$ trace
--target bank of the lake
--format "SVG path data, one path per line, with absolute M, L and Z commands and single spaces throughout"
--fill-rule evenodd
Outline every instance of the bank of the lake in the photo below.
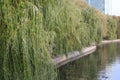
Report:
M 83 48 L 94 42 L 97 44 L 98 43 L 104 39 L 117 39 L 119 35 L 119 28 L 117 28 L 117 25 L 116 20 L 113 19 L 112 16 L 106 15 L 97 10 L 86 3 L 85 0 L 0 0 L 0 33 L 0 80 L 56 80 L 57 74 L 57 72 L 56 68 L 53 63 L 52 58 L 55 56 L 62 55 L 66 55 L 66 53 L 72 52 L 77 50 L 80 51 L 79 55 L 84 54 L 82 53 L 86 51 L 83 56 L 88 55 L 91 50 L 91 54 L 94 50 L 95 46 L 91 48 Z M 79 58 L 77 54 L 74 59 L 70 54 L 66 59 L 70 58 L 70 60 L 65 63 L 70 62 L 78 58 Z M 56 58 L 55 61 L 57 61 Z M 83 49 L 82 51 L 80 50 Z M 59 64 L 59 59 L 58 62 Z
M 120 43 L 111 43 L 109 44 L 104 44 L 100 47 L 97 47 L 96 51 L 93 53 L 87 56 L 81 58 L 69 63 L 58 68 L 59 70 L 59 80 L 120 80 L 120 75 L 119 77 L 120 71 Z
M 53 57 L 53 61 L 57 68 L 58 67 L 59 67 L 73 61 L 85 56 L 86 56 L 94 52 L 95 52 L 95 51 L 97 47 L 97 45 L 93 45 L 91 46 L 83 48 L 81 51 L 74 51 L 69 53 L 65 55 L 61 55 L 54 58 Z M 120 39 L 115 39 L 117 40 L 103 40 L 101 43 L 102 45 L 105 44 L 115 43 L 120 42 Z

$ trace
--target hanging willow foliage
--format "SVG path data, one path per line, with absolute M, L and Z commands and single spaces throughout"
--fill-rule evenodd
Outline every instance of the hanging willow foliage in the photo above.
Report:
M 52 43 L 54 39 L 54 33 L 52 32 L 46 32 L 42 27 L 42 18 L 43 16 L 41 12 L 34 1 L 30 0 L 1 0 L 0 3 L 0 27 L 0 70 L 0 80 L 55 80 L 56 76 L 55 68 L 54 67 L 51 59 L 50 52 L 50 51 L 52 47 Z
M 89 31 L 89 35 L 88 33 L 89 37 L 88 41 L 89 39 L 89 43 L 98 42 L 100 42 L 102 37 L 101 36 L 101 29 L 99 16 L 96 14 L 94 8 L 91 8 L 89 7 L 82 10 L 82 12 L 83 20 L 87 27 Z
M 62 0 L 64 1 L 60 1 L 57 3 L 56 1 L 56 5 L 53 6 L 55 7 L 50 7 L 49 5 L 49 11 L 48 9 L 49 13 L 48 11 L 49 15 L 48 17 L 49 23 L 47 25 L 47 30 L 51 31 L 55 31 L 56 32 L 55 45 L 54 52 L 52 53 L 59 54 L 64 54 L 68 52 L 68 51 L 79 50 L 81 49 L 83 45 L 82 42 L 81 43 L 83 37 L 86 37 L 84 36 L 80 36 L 84 33 L 83 32 L 85 33 L 84 35 L 85 35 L 87 34 L 82 30 L 85 30 L 84 26 L 82 26 L 81 21 L 82 20 L 81 13 L 81 9 L 80 9 L 72 3 L 72 0 Z
M 108 30 L 107 34 L 106 39 L 116 39 L 117 37 L 117 23 L 112 17 L 108 16 L 107 21 L 107 26 Z
M 51 31 L 55 31 L 56 35 L 55 40 L 55 46 L 53 52 L 53 54 L 64 54 L 70 51 L 77 50 L 81 50 L 82 48 L 83 47 L 88 45 L 93 42 L 100 42 L 102 38 L 101 33 L 100 21 L 98 15 L 96 14 L 94 9 L 89 7 L 89 6 L 84 9 L 83 8 L 81 12 L 81 9 L 78 4 L 77 6 L 75 1 L 74 3 L 73 0 L 60 0 L 62 1 L 58 1 L 54 2 L 55 5 L 53 6 L 49 5 L 47 9 L 47 14 L 46 16 L 47 18 L 45 23 L 47 23 L 46 28 L 47 26 L 46 30 Z
M 51 56 L 56 55 L 65 54 L 70 51 L 79 50 L 93 42 L 98 42 L 101 40 L 101 36 L 102 32 L 101 23 L 99 19 L 100 16 L 97 15 L 94 9 L 89 7 L 86 3 L 82 1 L 81 5 L 76 3 L 80 0 L 76 0 L 74 3 L 73 0 L 0 0 L 0 80 L 56 80 L 56 71 L 52 62 Z M 108 18 L 107 26 L 108 24 L 107 30 L 109 30 L 107 35 L 111 39 L 115 38 L 116 31 L 117 30 L 113 27 L 116 26 L 115 21 L 110 18 L 109 20 Z M 87 6 L 84 8 L 82 7 Z
M 112 17 L 117 23 L 117 33 L 116 31 L 117 34 L 117 38 L 120 39 L 120 16 L 112 16 Z

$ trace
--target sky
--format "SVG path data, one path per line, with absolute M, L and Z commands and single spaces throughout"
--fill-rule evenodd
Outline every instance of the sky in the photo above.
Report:
M 109 8 L 110 6 L 109 10 L 109 14 L 113 15 L 120 16 L 120 0 L 109 0 L 109 2 L 107 4 L 109 3 Z
M 120 16 L 120 0 L 105 0 L 105 13 L 110 15 L 116 15 L 116 16 Z M 92 3 L 90 1 L 92 1 L 92 0 L 87 0 L 89 3 Z M 94 1 L 96 1 L 94 0 Z M 97 0 L 96 0 L 97 1 Z

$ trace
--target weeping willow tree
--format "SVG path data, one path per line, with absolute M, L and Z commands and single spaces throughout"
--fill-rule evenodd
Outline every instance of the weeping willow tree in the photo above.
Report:
M 88 45 L 93 42 L 99 42 L 101 39 L 101 30 L 99 18 L 94 9 L 88 6 L 83 9 L 79 7 L 84 6 L 84 4 L 81 5 L 81 6 L 72 0 L 0 0 L 0 66 L 0 80 L 56 80 L 56 71 L 52 62 L 51 56 L 54 55 L 66 54 L 67 52 L 77 50 L 81 50 L 82 48 L 83 47 Z M 111 38 L 115 38 L 110 34 L 115 34 L 115 28 L 113 31 L 114 25 L 115 27 L 114 20 L 113 22 L 110 20 L 112 19 L 108 20 L 109 30 L 108 36 L 109 34 Z
M 82 27 L 80 22 L 81 20 L 81 10 L 75 6 L 76 5 L 72 3 L 72 0 L 62 0 L 58 2 L 56 0 L 55 4 L 57 4 L 52 7 L 50 5 L 48 9 L 49 12 L 47 13 L 49 13 L 48 18 L 49 21 L 47 25 L 47 30 L 50 31 L 54 31 L 56 32 L 55 43 L 54 41 L 55 45 L 53 52 L 53 53 L 58 54 L 63 54 L 69 52 L 67 51 L 72 51 L 76 49 L 77 51 L 77 49 L 81 49 L 82 44 L 80 38 L 80 33 L 81 35 L 80 28 L 82 31 L 83 27 Z
M 89 43 L 97 42 L 100 42 L 102 37 L 101 34 L 102 33 L 101 30 L 100 21 L 99 17 L 95 12 L 94 8 L 88 7 L 82 10 L 83 22 L 84 23 L 85 23 L 88 29 L 88 34 L 86 35 L 89 35 L 89 39 L 88 37 Z
M 44 31 L 43 26 L 43 15 L 41 11 L 39 2 L 38 2 L 34 0 L 1 0 L 0 3 L 0 46 L 0 80 L 55 80 L 56 76 L 55 68 L 54 67 L 51 58 L 50 53 L 52 46 L 52 45 L 54 38 L 54 32 L 50 32 Z
M 120 16 L 117 16 L 118 20 L 117 21 L 117 38 L 120 39 Z
M 120 39 L 120 16 L 112 16 L 112 17 L 117 23 L 117 38 Z
M 108 29 L 107 26 L 107 16 L 103 13 L 99 12 L 101 11 L 96 10 L 96 13 L 99 17 L 100 21 L 99 25 L 101 29 L 102 40 L 107 34 Z
M 108 30 L 107 34 L 106 39 L 116 39 L 117 37 L 117 23 L 112 17 L 108 16 L 107 21 L 107 26 Z

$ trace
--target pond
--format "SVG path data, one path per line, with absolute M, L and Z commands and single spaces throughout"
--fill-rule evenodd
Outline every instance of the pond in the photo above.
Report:
M 120 80 L 120 43 L 115 43 L 113 44 L 114 43 L 110 44 L 102 45 L 101 47 L 97 47 L 99 48 L 93 53 L 89 55 L 72 62 L 69 63 L 59 68 L 59 79 L 62 80 Z

